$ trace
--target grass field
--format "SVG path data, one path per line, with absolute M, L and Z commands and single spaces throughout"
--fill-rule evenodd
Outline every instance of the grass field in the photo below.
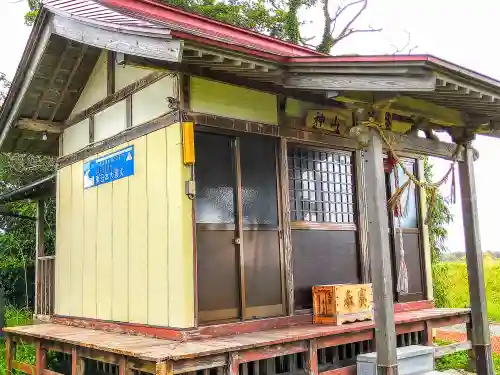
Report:
M 468 283 L 466 265 L 464 261 L 456 262 L 442 262 L 433 266 L 434 296 L 437 307 L 452 307 L 461 308 L 469 306 Z M 491 321 L 500 322 L 500 260 L 496 260 L 490 257 L 485 257 L 484 264 L 485 278 L 487 297 L 488 316 Z

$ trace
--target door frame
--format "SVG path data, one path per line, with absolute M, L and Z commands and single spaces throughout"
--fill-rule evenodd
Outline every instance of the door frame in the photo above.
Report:
M 241 132 L 225 129 L 196 124 L 195 128 L 195 132 L 227 136 L 232 138 L 231 150 L 233 154 L 234 182 L 234 206 L 235 224 L 198 224 L 194 219 L 195 233 L 194 241 L 196 252 L 198 248 L 196 233 L 196 227 L 200 225 L 208 227 L 213 226 L 230 228 L 228 227 L 234 227 L 234 245 L 237 257 L 237 261 L 239 280 L 239 297 L 240 303 L 238 309 L 238 318 L 226 318 L 222 316 L 213 320 L 202 320 L 200 316 L 199 306 L 196 307 L 196 313 L 201 325 L 222 322 L 240 321 L 251 320 L 254 315 L 260 315 L 248 313 L 249 311 L 260 312 L 265 311 L 269 311 L 269 317 L 279 316 L 283 316 L 287 314 L 286 307 L 287 296 L 286 296 L 285 273 L 283 241 L 283 218 L 281 190 L 282 184 L 280 177 L 280 165 L 279 161 L 280 147 L 279 137 L 264 135 L 260 135 L 263 137 L 269 137 L 274 139 L 274 150 L 276 197 L 277 222 L 276 229 L 278 237 L 279 263 L 280 273 L 281 309 L 277 315 L 276 305 L 246 307 L 246 289 L 244 247 L 243 233 L 249 228 L 244 228 L 243 217 L 243 208 L 241 158 L 240 138 L 247 134 L 257 138 L 259 134 Z M 196 274 L 196 283 L 195 287 L 196 299 L 198 301 L 198 278 Z M 193 209 L 196 216 L 196 204 L 193 204 Z M 268 316 L 260 316 L 255 319 L 267 317 Z M 215 310 L 212 312 L 223 311 L 227 310 Z

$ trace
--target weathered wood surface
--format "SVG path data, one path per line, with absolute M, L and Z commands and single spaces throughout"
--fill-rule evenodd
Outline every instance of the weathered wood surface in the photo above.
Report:
M 47 121 L 41 120 L 36 120 L 25 118 L 17 120 L 16 127 L 20 129 L 33 131 L 36 132 L 44 132 L 58 134 L 62 133 L 63 129 L 63 125 L 58 122 Z
M 341 76 L 316 74 L 306 75 L 301 75 L 291 76 L 285 79 L 285 87 L 299 89 L 326 90 L 331 90 L 342 91 L 346 90 L 363 91 L 433 91 L 435 87 L 435 76 L 431 75 L 415 77 L 399 77 L 395 76 L 391 77 L 377 76 L 343 75 Z
M 386 205 L 385 177 L 383 166 L 383 152 L 382 141 L 374 129 L 370 129 L 369 146 L 366 153 L 366 185 L 372 187 L 367 193 L 367 211 L 369 220 L 368 231 L 368 240 L 370 248 L 370 254 L 374 300 L 374 317 L 377 328 L 375 334 L 377 358 L 377 372 L 383 374 L 385 370 L 395 370 L 397 374 L 396 335 L 394 310 L 390 246 L 388 232 L 388 212 Z
M 440 358 L 447 355 L 462 351 L 470 350 L 472 347 L 470 340 L 466 342 L 463 342 L 450 344 L 445 346 L 439 346 L 435 348 L 435 358 Z
M 96 47 L 122 53 L 165 61 L 174 62 L 180 62 L 182 45 L 180 40 L 175 40 L 135 34 L 130 34 L 117 31 L 111 28 L 97 27 L 76 21 L 77 20 L 55 15 L 52 24 L 54 33 L 68 39 Z
M 471 304 L 472 334 L 472 343 L 475 354 L 478 374 L 484 375 L 494 374 L 491 346 L 489 323 L 487 315 L 487 309 L 483 262 L 483 257 L 479 229 L 479 220 L 474 170 L 474 150 L 470 144 L 465 149 L 464 162 L 459 164 L 459 172 L 462 206 L 463 225 L 464 229 L 466 249 L 466 258 L 470 298 Z
M 6 332 L 20 336 L 29 337 L 60 342 L 64 344 L 74 345 L 155 362 L 171 359 L 176 360 L 193 358 L 199 356 L 216 355 L 231 351 L 241 351 L 264 346 L 279 345 L 290 342 L 371 330 L 375 328 L 374 322 L 359 322 L 340 326 L 318 326 L 310 324 L 295 327 L 270 330 L 238 335 L 184 342 L 100 331 L 55 324 L 46 324 L 5 328 Z M 469 309 L 427 309 L 425 310 L 395 313 L 396 325 L 428 320 L 461 317 L 464 321 L 468 319 Z

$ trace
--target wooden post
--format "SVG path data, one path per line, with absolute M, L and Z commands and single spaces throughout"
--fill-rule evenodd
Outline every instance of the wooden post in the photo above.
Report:
M 12 362 L 15 358 L 15 344 L 12 339 L 10 335 L 5 335 L 5 349 L 6 371 L 6 375 L 12 375 Z
M 305 357 L 304 370 L 306 375 L 317 375 L 319 374 L 318 367 L 317 344 L 316 340 L 312 338 L 309 342 L 308 349 L 305 353 Z
M 382 375 L 390 374 L 394 375 L 398 374 L 396 347 L 396 334 L 394 317 L 393 288 L 391 269 L 391 250 L 388 233 L 388 215 L 383 162 L 383 153 L 382 142 L 376 130 L 370 129 L 369 145 L 365 157 L 365 174 L 367 190 L 368 241 L 370 248 L 371 271 L 374 299 L 375 334 L 377 354 L 377 374 Z
M 285 138 L 281 138 L 280 149 L 280 164 L 279 162 L 281 189 L 282 224 L 283 251 L 285 280 L 285 290 L 287 305 L 287 309 L 288 315 L 294 315 L 295 306 L 294 297 L 293 263 L 292 253 L 291 232 L 291 219 L 289 187 L 287 141 Z
M 459 163 L 459 172 L 461 193 L 463 221 L 466 249 L 466 257 L 468 277 L 471 308 L 472 338 L 472 347 L 475 355 L 477 371 L 478 375 L 490 375 L 494 374 L 490 339 L 489 324 L 487 314 L 485 287 L 484 280 L 483 259 L 479 231 L 479 222 L 476 193 L 473 163 L 473 149 L 469 143 L 464 150 L 464 158 L 463 162 Z
M 355 155 L 356 159 L 356 186 L 358 221 L 358 238 L 360 250 L 361 270 L 361 279 L 363 283 L 371 283 L 370 266 L 370 259 L 368 239 L 368 225 L 367 216 L 366 197 L 365 165 L 364 150 L 357 150 Z
M 85 364 L 83 359 L 79 355 L 76 347 L 72 348 L 72 358 L 71 375 L 84 375 L 85 371 Z
M 44 199 L 39 199 L 41 200 L 37 200 L 36 221 L 36 250 L 35 273 L 35 315 L 41 314 L 42 301 L 41 297 L 42 285 L 40 265 L 40 261 L 39 258 L 45 256 L 45 249 L 44 226 L 45 226 L 44 215 L 45 210 L 44 203 Z
M 44 371 L 46 368 L 46 351 L 42 346 L 42 342 L 38 339 L 35 344 L 35 355 L 36 359 L 35 364 L 35 375 L 44 375 Z

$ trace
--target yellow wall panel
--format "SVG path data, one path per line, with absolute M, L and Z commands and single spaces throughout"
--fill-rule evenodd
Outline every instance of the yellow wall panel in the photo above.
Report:
M 96 298 L 97 318 L 101 319 L 110 320 L 112 315 L 111 306 L 112 308 L 112 283 L 113 277 L 112 272 L 113 268 L 112 245 L 112 235 L 113 213 L 112 201 L 113 193 L 113 183 L 107 183 L 96 187 L 97 191 L 97 237 L 96 248 L 97 292 Z M 107 152 L 102 153 L 97 156 L 100 157 L 115 151 L 117 149 L 112 149 Z
M 147 135 L 147 196 L 148 220 L 148 324 L 157 325 L 168 325 L 168 314 L 169 308 L 168 301 L 168 234 L 167 209 L 168 205 L 167 198 L 167 160 L 166 133 L 165 128 Z
M 97 282 L 96 257 L 97 235 L 97 188 L 90 189 L 84 189 L 84 209 L 83 213 L 84 223 L 84 238 L 83 242 L 84 246 L 83 264 L 82 271 L 84 283 L 83 284 L 83 316 L 90 318 L 97 318 L 96 304 Z M 88 158 L 85 162 L 89 160 Z
M 83 275 L 81 271 L 83 264 L 84 227 L 83 208 L 83 161 L 79 161 L 71 166 L 71 175 L 72 180 L 71 187 L 71 220 L 70 225 L 71 231 L 70 233 L 71 237 L 70 271 L 71 275 L 70 284 L 70 314 L 73 316 L 82 316 L 83 310 Z
M 277 124 L 277 100 L 275 95 L 232 85 L 217 82 L 195 77 L 191 77 L 190 84 L 190 109 L 196 112 L 211 114 L 271 124 Z
M 169 314 L 169 322 L 171 327 L 191 327 L 194 323 L 194 292 L 193 259 L 192 207 L 192 201 L 186 197 L 184 184 L 189 178 L 189 169 L 183 165 L 182 150 L 181 127 L 179 123 L 166 128 L 168 171 L 167 181 L 168 201 L 168 234 L 168 260 L 169 268 L 168 272 L 169 282 L 168 298 L 170 307 Z
M 129 290 L 129 321 L 137 323 L 147 323 L 148 313 L 148 218 L 147 193 L 147 148 L 146 137 L 141 137 L 129 143 L 134 145 L 135 170 L 133 176 L 129 177 Z
M 184 183 L 190 178 L 190 168 L 183 166 L 181 128 L 178 123 L 119 146 L 114 149 L 64 168 L 58 171 L 57 206 L 57 241 L 56 310 L 58 314 L 125 322 L 185 328 L 192 326 L 194 321 L 193 235 L 192 230 L 192 201 L 185 196 Z M 134 175 L 87 189 L 83 188 L 83 163 L 134 144 Z
M 59 216 L 58 221 L 59 223 L 57 237 L 58 235 L 56 258 L 56 292 L 57 296 L 56 313 L 60 315 L 70 315 L 71 293 L 71 218 L 72 169 L 70 165 L 58 171 L 60 185 L 58 207 Z
M 127 177 L 113 182 L 112 212 L 113 216 L 112 241 L 112 257 L 113 261 L 112 268 L 113 281 L 112 282 L 112 320 L 128 322 L 129 284 L 128 278 L 129 260 L 129 251 L 128 242 L 129 224 L 128 211 L 129 181 Z M 122 144 L 120 148 L 125 148 L 128 144 Z

